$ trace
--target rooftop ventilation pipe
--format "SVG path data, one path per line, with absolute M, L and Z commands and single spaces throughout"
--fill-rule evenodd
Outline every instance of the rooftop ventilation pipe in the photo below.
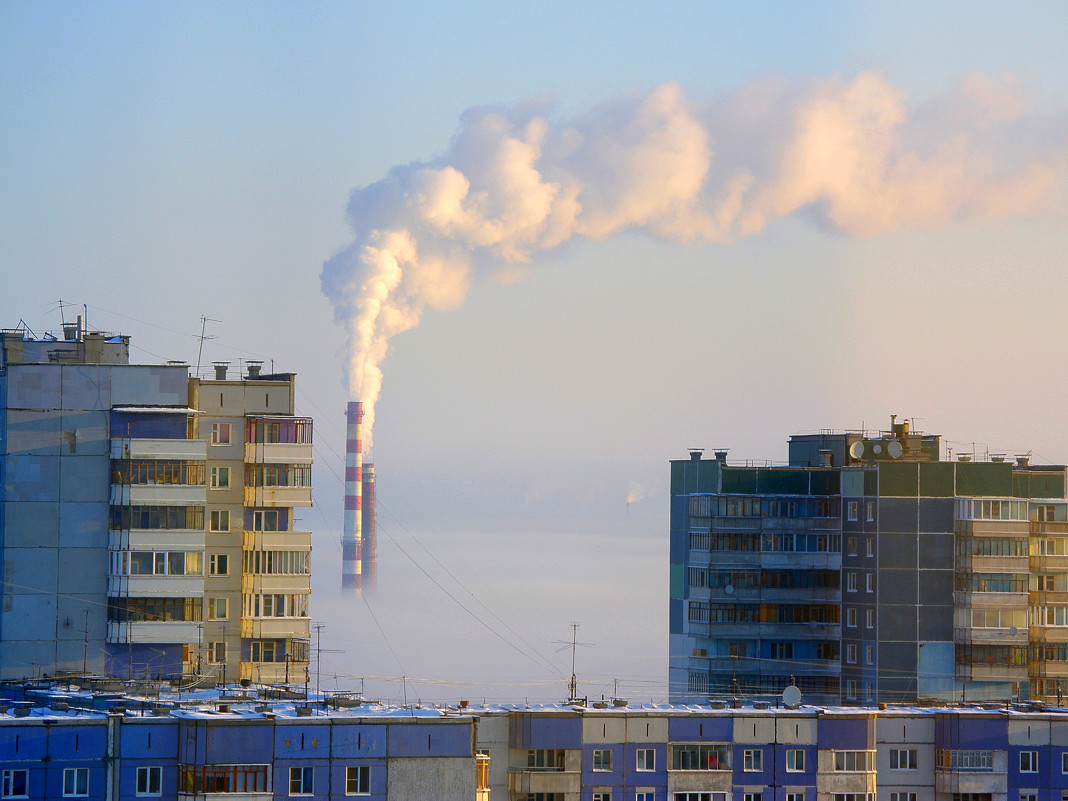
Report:
M 701 460 L 703 452 L 703 448 L 691 448 L 688 449 L 691 460 Z
M 720 464 L 725 464 L 728 451 L 726 450 L 715 450 L 714 453 L 716 461 L 722 463 Z
M 213 366 L 215 370 L 215 380 L 220 381 L 226 380 L 227 372 L 229 366 L 229 362 L 213 362 Z
M 250 379 L 258 379 L 260 376 L 260 372 L 262 365 L 262 361 L 247 361 L 248 377 Z
M 833 467 L 833 455 L 831 450 L 827 449 L 820 449 L 819 452 L 820 462 L 820 466 L 825 467 Z

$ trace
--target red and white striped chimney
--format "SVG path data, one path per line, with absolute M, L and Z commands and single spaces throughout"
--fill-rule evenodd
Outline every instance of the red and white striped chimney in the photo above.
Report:
M 362 572 L 361 553 L 362 541 L 362 430 L 363 406 L 361 402 L 351 402 L 347 405 L 345 498 L 344 527 L 341 541 L 342 547 L 342 590 L 359 592 L 361 588 Z
M 362 491 L 361 500 L 362 506 L 361 579 L 361 590 L 366 593 L 374 590 L 376 583 L 376 533 L 375 510 L 375 471 L 373 462 L 362 465 Z

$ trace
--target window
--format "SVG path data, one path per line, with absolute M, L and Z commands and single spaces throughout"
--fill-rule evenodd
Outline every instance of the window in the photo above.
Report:
M 870 522 L 874 522 L 875 518 L 875 506 L 874 502 L 870 501 L 866 503 L 867 521 Z
M 655 750 L 650 748 L 648 749 L 637 749 L 636 754 L 636 771 L 655 771 Z
M 20 798 L 28 796 L 28 771 L 25 769 L 4 769 L 0 775 L 0 797 L 5 798 Z
M 230 529 L 230 514 L 229 510 L 212 510 L 210 514 L 210 532 L 228 532 Z
M 914 792 L 890 792 L 890 801 L 917 801 L 917 794 Z
M 728 653 L 730 657 L 743 658 L 747 656 L 747 641 L 733 641 L 729 643 L 729 648 Z
M 223 640 L 216 642 L 211 642 L 207 643 L 207 661 L 210 663 L 222 663 L 226 661 L 226 644 Z
M 865 645 L 865 665 L 874 665 L 874 645 Z
M 850 521 L 858 521 L 858 501 L 849 501 L 847 504 L 847 519 Z
M 1062 759 L 1062 766 L 1061 770 L 1062 774 L 1068 774 L 1068 751 L 1066 751 L 1061 753 Z
M 280 531 L 278 510 L 258 510 L 253 513 L 253 530 L 258 531 Z
M 891 749 L 890 754 L 890 770 L 917 770 L 917 749 Z
M 162 768 L 158 766 L 151 767 L 141 767 L 137 768 L 136 777 L 135 793 L 137 797 L 146 796 L 161 796 L 161 784 Z
M 874 541 L 872 537 L 866 537 L 866 557 L 874 557 Z
M 227 576 L 229 572 L 228 569 L 228 554 L 217 553 L 209 555 L 209 576 Z
M 207 598 L 207 620 L 224 620 L 228 619 L 228 598 L 221 597 L 217 598 Z
M 870 593 L 874 592 L 874 574 L 870 572 L 865 575 L 865 580 L 866 592 Z
M 69 768 L 64 770 L 63 777 L 63 797 L 84 797 L 88 796 L 89 772 L 89 768 Z
M 641 788 L 636 791 L 635 797 L 635 801 L 654 801 L 654 791 L 649 788 Z
M 592 795 L 592 801 L 611 801 L 611 791 L 595 791 Z
M 1019 755 L 1019 768 L 1020 772 L 1033 773 L 1038 772 L 1038 751 L 1021 751 Z
M 846 662 L 850 664 L 855 664 L 857 660 L 857 648 L 855 643 L 846 643 Z
M 804 750 L 798 749 L 788 749 L 786 752 L 786 770 L 789 772 L 800 772 L 805 770 L 805 754 Z
M 1032 789 L 1026 790 L 1019 790 L 1019 801 L 1037 801 L 1038 795 L 1036 791 Z
M 786 795 L 786 801 L 805 801 L 805 796 L 803 792 L 799 792 L 793 793 L 788 792 Z
M 210 483 L 211 489 L 222 489 L 229 488 L 230 484 L 230 467 L 223 467 L 214 466 L 211 468 Z
M 310 767 L 291 767 L 289 771 L 289 795 L 309 795 L 313 794 L 313 769 Z
M 1054 591 L 1055 584 L 1054 581 L 1054 575 L 1051 574 L 1037 575 L 1037 591 Z
M 771 658 L 778 660 L 787 660 L 793 658 L 793 642 L 773 642 L 771 645 Z
M 858 538 L 854 536 L 847 537 L 847 555 L 852 556 L 857 556 L 857 548 Z
M 137 768 L 136 779 L 136 796 L 157 796 L 161 795 L 161 783 L 162 767 L 158 766 L 142 767 Z
M 866 629 L 874 629 L 874 609 L 867 609 L 865 614 L 866 624 Z
M 873 763 L 872 756 L 872 752 L 866 751 L 833 751 L 834 761 L 834 771 L 839 772 L 866 772 L 870 770 Z
M 345 795 L 370 795 L 370 782 L 371 766 L 348 766 L 346 769 L 346 776 Z
M 231 443 L 231 423 L 212 423 L 211 428 L 211 434 L 210 445 L 227 445 Z
M 178 794 L 223 793 L 266 793 L 269 787 L 271 766 L 266 764 L 180 764 L 178 778 Z
M 758 749 L 745 749 L 743 752 L 743 771 L 762 771 L 762 750 Z
M 527 764 L 528 769 L 533 770 L 556 771 L 563 771 L 565 755 L 563 749 L 528 749 Z
M 256 662 L 272 662 L 283 661 L 283 656 L 281 651 L 280 644 L 273 641 L 253 641 L 251 645 L 251 661 Z
M 848 607 L 846 615 L 846 621 L 847 627 L 857 627 L 857 609 L 853 607 Z
M 851 679 L 846 681 L 846 698 L 849 700 L 856 700 L 857 696 L 856 687 L 856 681 Z
M 856 572 L 851 571 L 847 573 L 847 591 L 852 592 L 857 592 L 857 577 Z
M 744 801 L 761 801 L 762 797 L 762 793 L 758 792 L 752 792 L 748 793 L 744 793 L 743 796 Z
M 612 771 L 612 753 L 610 749 L 595 749 L 593 752 L 593 771 Z

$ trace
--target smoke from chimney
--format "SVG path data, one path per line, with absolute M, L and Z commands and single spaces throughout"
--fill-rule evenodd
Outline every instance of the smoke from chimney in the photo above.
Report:
M 749 82 L 705 104 L 690 98 L 673 82 L 600 106 L 569 124 L 550 119 L 550 103 L 539 100 L 514 105 L 474 107 L 462 114 L 459 133 L 441 158 L 394 167 L 383 179 L 352 192 L 347 209 L 355 240 L 323 265 L 321 284 L 347 334 L 349 395 L 366 403 L 365 434 L 369 452 L 384 359 L 392 336 L 417 326 L 425 308 L 448 309 L 460 306 L 473 280 L 484 272 L 504 280 L 520 279 L 535 254 L 577 237 L 603 239 L 633 228 L 666 240 L 727 242 L 759 232 L 775 219 L 801 213 L 832 232 L 861 237 L 905 228 L 934 226 L 956 219 L 1000 217 L 1025 213 L 1044 203 L 1061 183 L 1067 157 L 1063 118 L 1035 113 L 1010 76 L 999 80 L 973 74 L 944 95 L 909 109 L 903 92 L 875 73 L 862 73 L 850 79 L 834 76 L 793 85 L 773 80 Z

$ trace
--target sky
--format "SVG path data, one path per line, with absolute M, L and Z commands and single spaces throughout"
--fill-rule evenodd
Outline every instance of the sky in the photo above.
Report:
M 663 701 L 667 696 L 668 463 L 693 447 L 728 448 L 730 461 L 784 461 L 791 432 L 885 426 L 895 412 L 959 451 L 1032 454 L 1037 462 L 1068 463 L 1064 370 L 1068 129 L 1068 8 L 1062 3 L 538 3 L 173 3 L 8 2 L 0 10 L 0 316 L 0 326 L 52 330 L 84 304 L 92 328 L 131 334 L 135 361 L 197 360 L 202 317 L 209 317 L 201 361 L 258 359 L 297 376 L 297 412 L 315 417 L 314 507 L 301 514 L 314 539 L 313 620 L 323 624 L 320 682 L 394 700 L 562 700 L 571 673 L 571 623 L 579 623 L 576 664 L 580 693 Z M 378 382 L 368 363 L 381 372 L 372 453 L 379 478 L 379 589 L 365 598 L 342 598 L 339 583 L 345 402 Z

